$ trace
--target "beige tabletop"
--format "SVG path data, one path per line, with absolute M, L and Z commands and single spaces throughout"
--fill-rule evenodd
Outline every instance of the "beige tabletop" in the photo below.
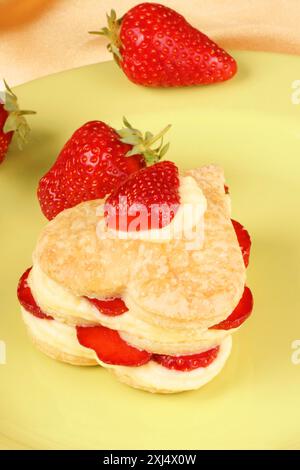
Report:
M 49 74 L 83 65 L 110 59 L 105 39 L 88 35 L 86 31 L 97 29 L 105 24 L 105 12 L 115 9 L 120 16 L 130 7 L 138 3 L 138 0 L 0 0 L 0 76 L 5 77 L 12 86 Z M 248 49 L 300 54 L 300 0 L 161 0 L 158 2 L 178 10 L 193 24 L 226 48 Z

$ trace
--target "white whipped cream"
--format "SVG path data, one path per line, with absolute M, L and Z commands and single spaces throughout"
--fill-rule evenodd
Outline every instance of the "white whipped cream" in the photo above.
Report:
M 78 342 L 76 328 L 54 320 L 41 319 L 28 312 L 22 307 L 21 308 L 23 321 L 37 340 L 47 344 L 63 353 L 82 358 L 95 359 L 96 353 L 90 349 L 84 347 Z
M 33 266 L 29 274 L 28 280 L 28 284 L 31 290 L 33 296 L 36 302 L 43 312 L 54 317 L 59 321 L 68 323 L 71 319 L 73 324 L 84 325 L 95 324 L 99 323 L 98 309 L 94 306 L 86 299 L 80 296 L 76 296 L 53 280 L 43 272 L 38 263 L 34 262 Z
M 142 320 L 141 308 L 125 296 L 124 300 L 129 310 L 121 315 L 117 316 L 109 316 L 101 313 L 93 304 L 83 297 L 76 296 L 54 281 L 42 271 L 38 263 L 34 263 L 33 267 L 29 275 L 28 282 L 35 300 L 44 313 L 54 317 L 57 321 L 70 323 L 76 325 L 94 325 L 99 324 L 118 331 L 123 339 L 133 346 L 160 354 L 192 354 L 209 349 L 222 341 L 227 336 L 236 330 L 202 330 L 195 328 L 166 329 L 156 325 L 149 324 Z
M 117 376 L 124 376 L 128 377 L 131 383 L 142 388 L 153 389 L 160 391 L 177 392 L 196 389 L 204 385 L 214 378 L 222 369 L 230 354 L 232 345 L 232 340 L 230 335 L 222 341 L 217 357 L 208 367 L 195 369 L 191 371 L 184 372 L 169 369 L 151 360 L 147 364 L 136 367 L 110 365 L 103 362 L 98 358 L 94 350 L 82 346 L 78 341 L 76 333 L 76 328 L 66 325 L 55 320 L 39 319 L 21 307 L 22 317 L 25 323 L 35 337 L 38 340 L 60 350 L 61 352 L 82 358 L 93 359 L 97 361 L 102 367 L 106 368 L 113 369 Z
M 222 342 L 216 359 L 208 366 L 204 368 L 198 368 L 187 372 L 172 370 L 167 368 L 159 364 L 154 361 L 150 361 L 146 364 L 138 367 L 118 366 L 110 365 L 104 363 L 97 358 L 98 363 L 103 367 L 113 369 L 117 376 L 124 379 L 128 378 L 128 382 L 132 385 L 147 389 L 153 389 L 158 391 L 177 392 L 198 389 L 213 379 L 221 370 L 224 366 L 230 354 L 232 346 L 232 340 L 230 335 L 222 341 Z

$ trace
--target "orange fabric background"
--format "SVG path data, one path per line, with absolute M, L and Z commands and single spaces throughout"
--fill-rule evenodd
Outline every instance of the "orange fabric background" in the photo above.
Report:
M 106 41 L 102 38 L 88 36 L 87 31 L 91 29 L 97 29 L 105 24 L 105 12 L 114 8 L 120 16 L 130 7 L 138 3 L 138 0 L 0 0 L 0 76 L 4 76 L 13 86 L 41 76 L 82 65 L 110 59 L 110 56 L 106 50 Z M 261 50 L 300 54 L 300 0 L 160 0 L 160 2 L 176 9 L 186 16 L 189 21 L 209 35 L 223 46 L 229 48 Z

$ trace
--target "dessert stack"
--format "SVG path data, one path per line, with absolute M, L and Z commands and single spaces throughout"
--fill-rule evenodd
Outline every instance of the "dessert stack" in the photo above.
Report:
M 174 162 L 162 161 L 133 173 L 106 198 L 86 201 L 62 211 L 49 222 L 41 233 L 33 255 L 33 266 L 23 274 L 18 287 L 18 296 L 29 335 L 38 349 L 55 359 L 76 365 L 100 365 L 108 369 L 121 381 L 133 387 L 157 393 L 171 393 L 200 388 L 220 372 L 231 352 L 232 336 L 251 313 L 253 304 L 251 292 L 246 285 L 246 268 L 249 259 L 250 239 L 246 230 L 238 223 L 231 220 L 230 198 L 222 170 L 212 164 L 180 174 Z

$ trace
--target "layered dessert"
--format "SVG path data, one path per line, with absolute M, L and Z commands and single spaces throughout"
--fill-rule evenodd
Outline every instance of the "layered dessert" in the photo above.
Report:
M 250 238 L 246 230 L 237 222 L 231 220 L 230 198 L 222 169 L 213 165 L 205 166 L 180 174 L 173 162 L 158 162 L 133 174 L 104 201 L 98 199 L 84 202 L 59 213 L 42 231 L 33 254 L 33 266 L 24 273 L 19 282 L 18 293 L 23 319 L 31 338 L 38 349 L 54 359 L 76 365 L 100 365 L 110 371 L 121 381 L 133 387 L 157 393 L 171 393 L 200 388 L 218 374 L 224 366 L 231 352 L 232 336 L 249 316 L 253 306 L 252 294 L 246 283 L 246 268 L 249 260 Z

